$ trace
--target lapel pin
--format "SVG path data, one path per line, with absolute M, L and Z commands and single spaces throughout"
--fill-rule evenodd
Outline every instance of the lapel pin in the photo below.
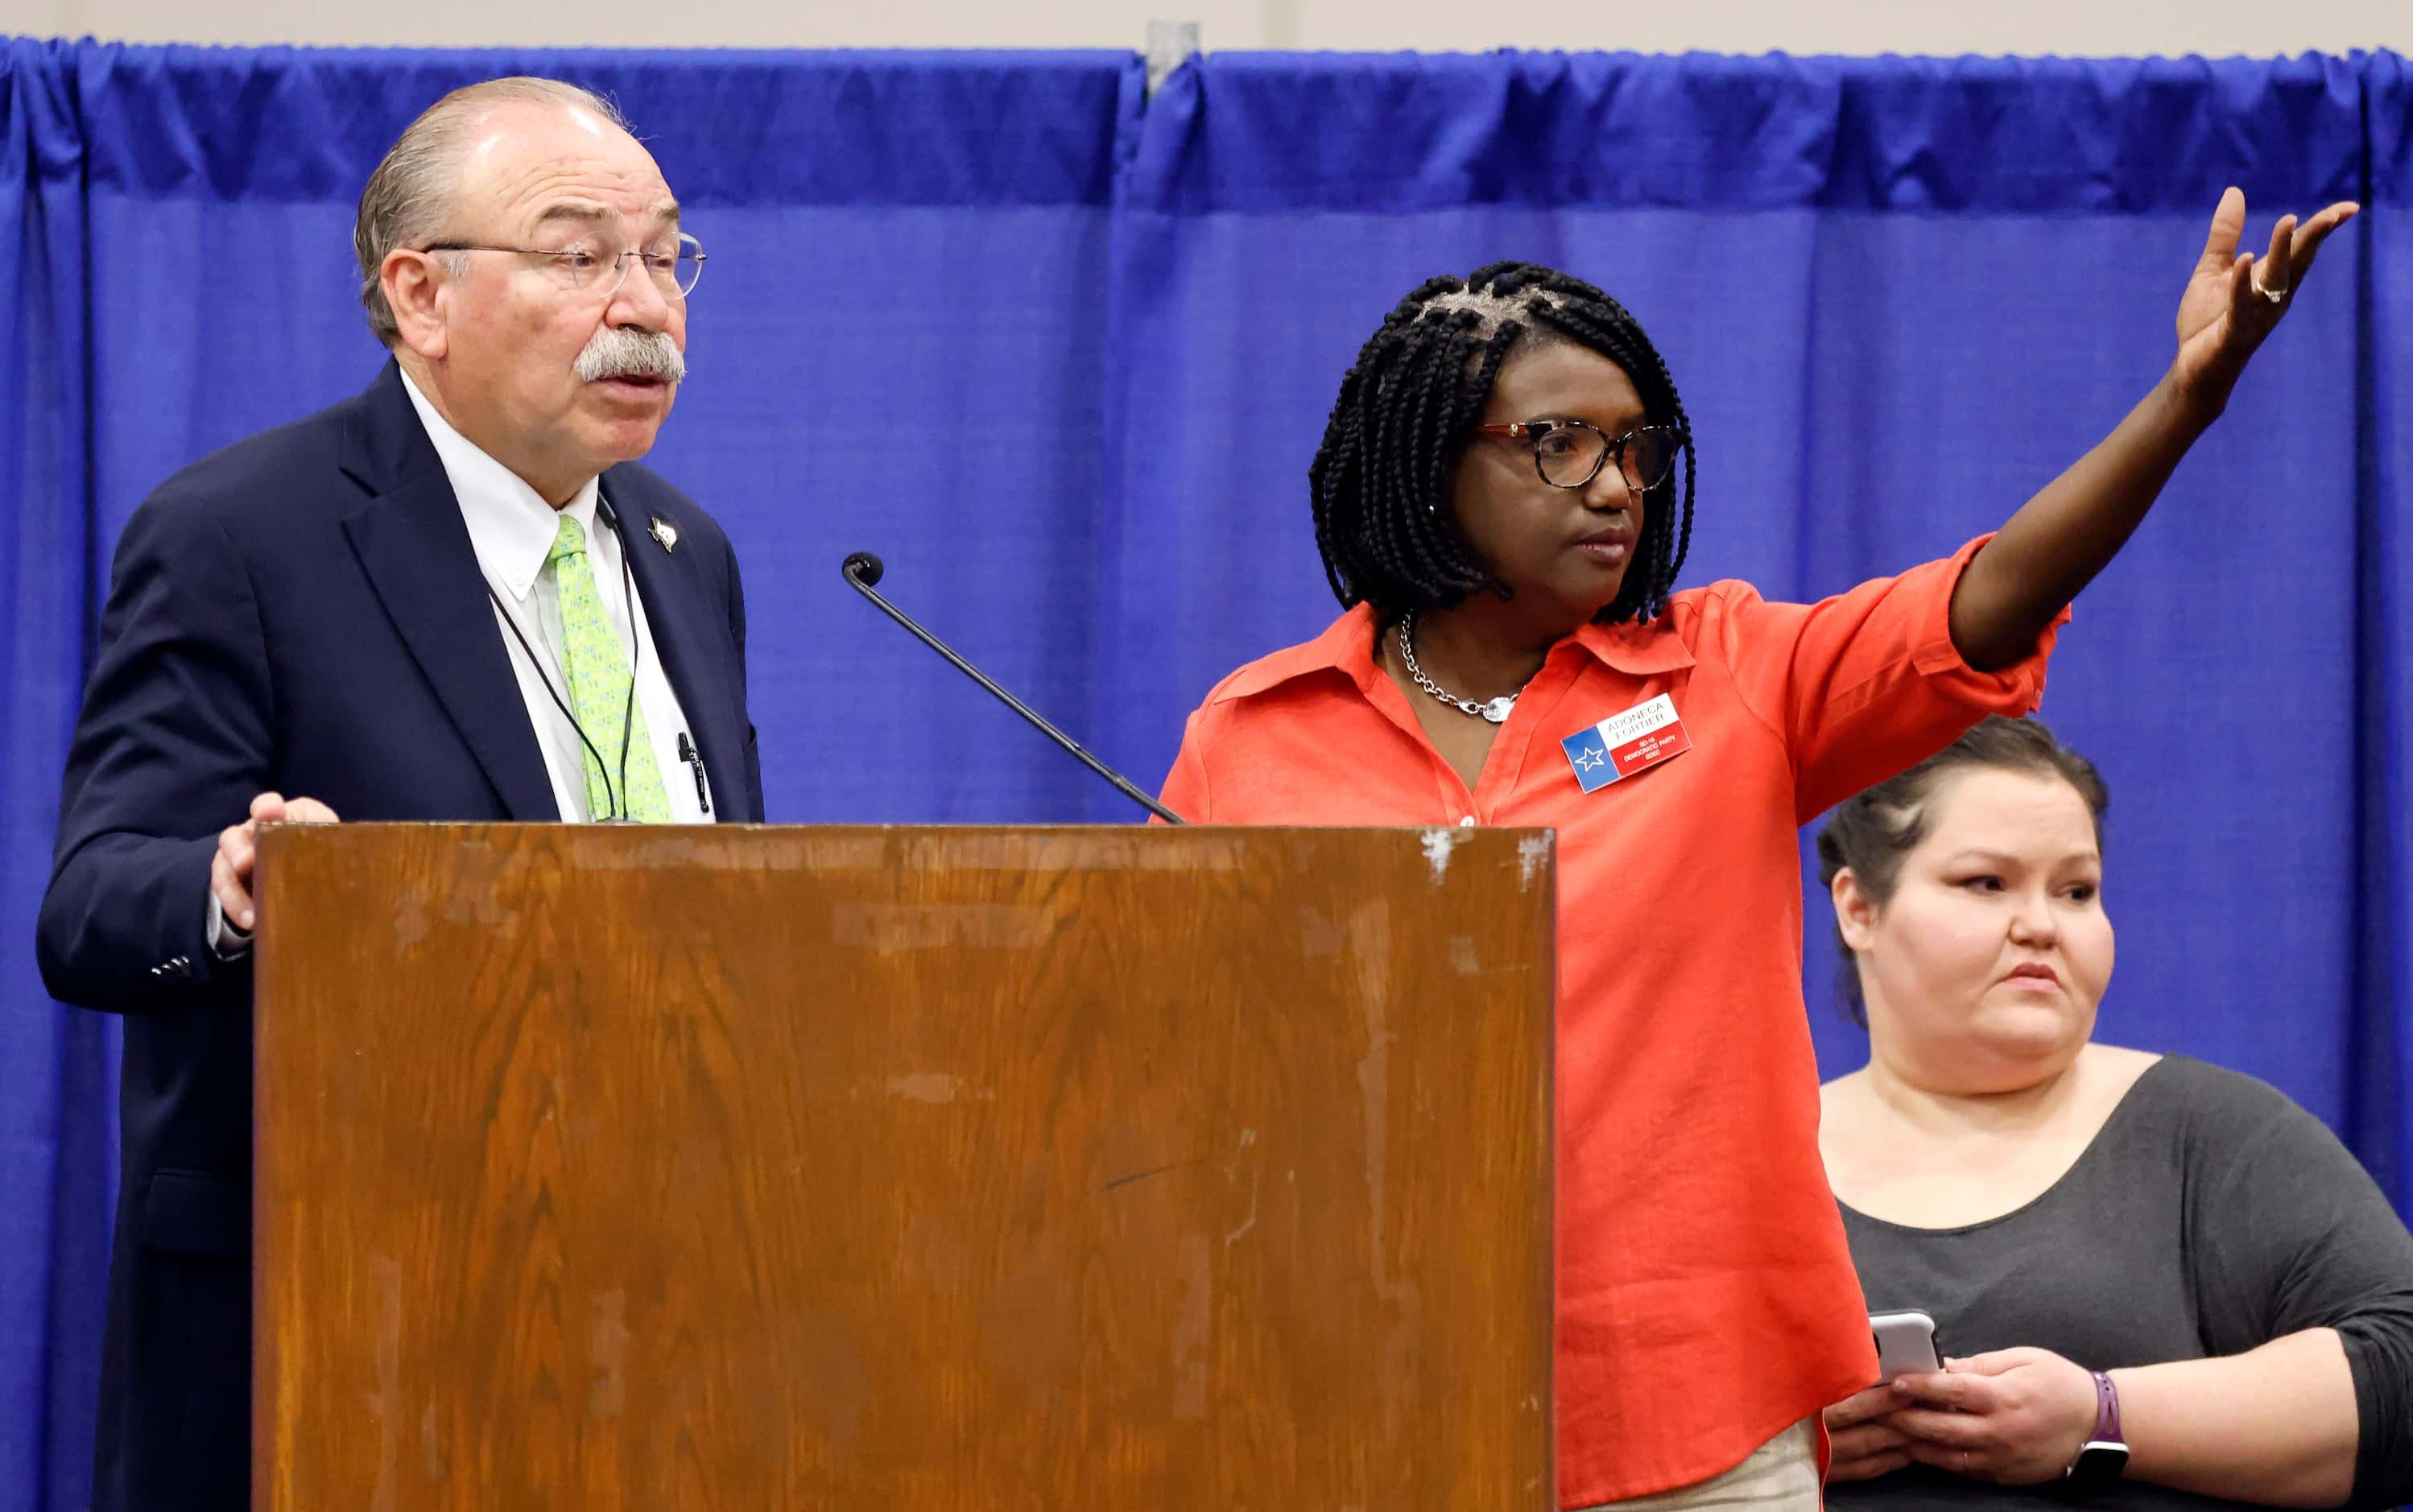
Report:
M 657 516 L 651 518 L 650 533 L 666 554 L 674 552 L 678 540 L 678 534 L 674 526 Z

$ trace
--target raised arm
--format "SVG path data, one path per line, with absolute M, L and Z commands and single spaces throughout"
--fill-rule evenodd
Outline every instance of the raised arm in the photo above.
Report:
M 2309 274 L 2321 244 L 2360 209 L 2354 202 L 2334 203 L 2302 224 L 2291 215 L 2274 225 L 2268 252 L 2259 259 L 2239 251 L 2247 208 L 2241 189 L 2226 190 L 2177 314 L 2178 352 L 2168 373 L 2110 435 L 2022 506 L 1970 564 L 1956 587 L 1949 626 L 1955 645 L 1971 667 L 1990 672 L 2027 657 L 2043 629 L 2111 559 L 2143 518 L 2187 449 L 2218 418 L 2252 354 L 2277 325 Z

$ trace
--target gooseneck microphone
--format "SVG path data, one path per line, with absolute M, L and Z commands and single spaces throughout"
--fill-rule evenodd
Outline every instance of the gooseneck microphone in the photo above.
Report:
M 878 556 L 859 550 L 845 556 L 841 571 L 849 584 L 879 609 L 1124 794 L 1167 823 L 1180 825 L 1187 822 L 1107 766 L 873 589 L 884 574 L 884 567 Z

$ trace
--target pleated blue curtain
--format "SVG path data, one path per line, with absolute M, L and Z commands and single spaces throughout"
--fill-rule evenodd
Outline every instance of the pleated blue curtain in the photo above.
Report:
M 1145 786 L 1162 778 L 1190 707 L 1231 666 L 1318 631 L 1335 611 L 1313 549 L 1304 479 L 1342 369 L 1394 302 L 1426 276 L 1512 256 L 1553 263 L 1608 288 L 1652 332 L 1692 414 L 1702 472 L 1690 583 L 1739 575 L 1774 596 L 1813 596 L 1947 552 L 2006 513 L 2110 429 L 2167 365 L 2175 303 L 2221 187 L 2243 185 L 2255 219 L 2350 197 L 2372 208 L 2327 249 L 2313 285 L 2129 550 L 2081 603 L 2053 669 L 2045 715 L 2102 766 L 2114 793 L 2109 899 L 2124 945 L 2102 1036 L 2200 1056 L 2268 1077 L 2337 1126 L 2402 1204 L 2413 1195 L 2406 762 L 2413 736 L 2413 556 L 2401 517 L 2413 366 L 2413 249 L 2406 231 L 2413 88 L 2397 55 L 2212 63 L 1218 54 L 1189 64 L 1144 101 L 1137 60 L 1119 53 L 439 53 L 140 49 L 8 40 L 0 100 L 0 1512 L 81 1506 L 111 1178 L 114 1026 L 43 998 L 30 951 L 64 749 L 115 533 L 150 486 L 200 453 L 357 391 L 384 359 L 360 319 L 348 230 L 361 183 L 408 118 L 448 87 L 507 71 L 563 76 L 613 94 L 650 142 L 712 258 L 692 308 L 691 379 L 652 460 L 728 526 L 748 578 L 752 689 L 772 817 L 783 823 L 1125 820 L 1134 811 L 855 600 L 836 570 L 858 547 L 887 558 L 886 590 Z M 1805 963 L 1823 1063 L 1848 1070 L 1866 1045 L 1826 1003 L 1835 958 L 1814 897 Z

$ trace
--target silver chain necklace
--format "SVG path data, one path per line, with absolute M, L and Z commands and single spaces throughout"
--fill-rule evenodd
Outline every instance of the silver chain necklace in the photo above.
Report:
M 1470 717 L 1478 717 L 1495 724 L 1503 724 L 1508 719 L 1518 695 L 1514 693 L 1481 702 L 1458 697 L 1444 690 L 1431 680 L 1418 665 L 1413 647 L 1412 631 L 1414 615 L 1412 611 L 1401 617 L 1398 632 L 1399 645 L 1405 666 L 1418 687 L 1432 697 L 1459 710 Z

